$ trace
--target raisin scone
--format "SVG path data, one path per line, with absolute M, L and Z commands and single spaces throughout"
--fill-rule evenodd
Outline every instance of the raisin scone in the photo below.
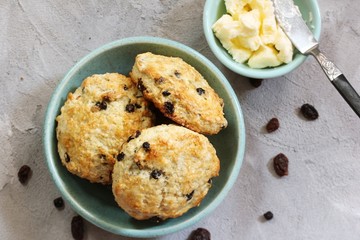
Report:
M 88 77 L 83 81 L 80 87 L 76 89 L 74 93 L 69 93 L 66 101 L 64 105 L 61 109 L 61 114 L 56 118 L 57 122 L 57 127 L 58 151 L 62 162 L 70 172 L 82 178 L 88 179 L 91 182 L 106 184 L 111 184 L 111 173 L 122 144 L 127 141 L 128 137 L 136 132 L 145 128 L 153 126 L 153 116 L 151 112 L 148 108 L 148 103 L 143 97 L 129 77 L 116 73 L 107 73 L 102 75 L 99 74 Z
M 143 93 L 145 98 L 152 102 L 164 115 L 177 123 L 197 132 L 205 134 L 215 134 L 227 126 L 227 122 L 224 116 L 223 108 L 224 106 L 223 101 L 198 71 L 180 58 L 157 55 L 148 52 L 137 55 L 130 76 Z
M 163 124 L 143 130 L 134 135 L 132 140 L 124 144 L 119 155 L 118 161 L 114 165 L 112 190 L 116 201 L 121 208 L 134 218 L 139 220 L 154 219 L 164 220 L 168 218 L 175 218 L 180 216 L 186 212 L 191 208 L 198 206 L 207 193 L 211 186 L 211 179 L 219 175 L 220 162 L 216 154 L 216 151 L 208 139 L 203 135 L 178 125 L 167 125 Z

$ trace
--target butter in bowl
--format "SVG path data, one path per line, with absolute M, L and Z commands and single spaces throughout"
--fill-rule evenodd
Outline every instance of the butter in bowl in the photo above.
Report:
M 273 78 L 284 75 L 292 71 L 298 67 L 305 61 L 306 57 L 297 51 L 292 45 L 290 41 L 277 23 L 274 12 L 274 8 L 271 0 L 255 0 L 251 1 L 241 0 L 216 0 L 206 2 L 203 15 L 203 25 L 205 36 L 210 48 L 219 61 L 231 70 L 243 76 L 260 79 Z M 321 19 L 318 5 L 315 0 L 299 1 L 295 1 L 303 17 L 314 34 L 315 38 L 319 39 L 321 30 Z

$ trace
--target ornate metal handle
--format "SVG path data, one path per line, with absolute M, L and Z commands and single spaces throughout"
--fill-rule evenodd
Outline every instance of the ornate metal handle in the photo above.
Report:
M 314 56 L 321 66 L 323 70 L 329 79 L 338 91 L 349 105 L 360 118 L 360 97 L 358 94 L 346 78 L 336 66 L 322 54 L 318 48 L 314 48 L 309 52 Z
M 310 53 L 314 56 L 321 66 L 323 70 L 329 79 L 331 82 L 343 73 L 335 66 L 335 64 L 328 59 L 326 57 L 323 53 L 322 54 L 318 48 L 314 48 Z

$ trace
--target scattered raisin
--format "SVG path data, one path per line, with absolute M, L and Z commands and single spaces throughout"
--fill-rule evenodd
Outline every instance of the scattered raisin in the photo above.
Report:
M 174 112 L 174 105 L 170 102 L 165 102 L 164 105 L 164 109 L 167 114 L 173 114 Z
M 64 207 L 64 202 L 62 197 L 59 197 L 53 200 L 54 206 L 58 209 L 63 209 Z
M 127 140 L 127 142 L 129 142 L 135 138 L 133 136 L 129 136 Z
M 187 194 L 186 195 L 187 201 L 191 200 L 193 196 L 194 192 L 194 189 L 191 193 Z
M 18 174 L 18 178 L 20 182 L 20 183 L 25 184 L 27 181 L 31 173 L 31 169 L 28 165 L 24 165 L 19 169 Z
M 65 161 L 66 163 L 70 162 L 70 158 L 68 154 L 69 153 L 65 153 Z
M 302 105 L 300 111 L 301 109 L 301 112 L 306 119 L 310 120 L 314 120 L 318 118 L 319 116 L 318 112 L 317 111 L 314 106 L 311 105 L 306 103 Z
M 273 217 L 273 213 L 270 211 L 267 212 L 263 214 L 263 215 L 266 220 L 271 220 Z
M 106 110 L 107 109 L 107 105 L 106 101 L 102 101 L 100 102 L 96 102 L 95 106 L 96 105 L 100 110 Z
M 142 107 L 140 104 L 136 103 L 134 104 L 137 109 L 138 107 L 138 109 Z
M 162 95 L 166 97 L 167 96 L 171 95 L 172 94 L 168 91 L 166 90 L 162 92 Z
M 143 148 L 147 151 L 151 150 L 150 149 L 150 143 L 148 142 L 144 142 L 142 145 Z
M 126 85 L 125 84 L 123 88 L 125 91 L 128 90 L 128 86 Z
M 279 121 L 277 118 L 273 118 L 267 123 L 266 128 L 267 132 L 270 133 L 276 131 L 279 127 L 280 126 Z
M 257 87 L 261 86 L 263 79 L 259 79 L 249 78 L 249 81 L 252 86 L 256 88 L 259 88 Z
M 197 93 L 200 95 L 204 94 L 205 92 L 205 90 L 201 88 L 196 88 Z
M 287 175 L 288 175 L 288 158 L 282 153 L 281 153 L 276 156 L 275 156 L 273 160 L 274 168 L 275 171 L 277 175 L 281 177 Z
M 150 175 L 152 178 L 157 179 L 164 173 L 160 170 L 155 169 L 155 170 L 152 171 Z
M 199 228 L 195 230 L 191 233 L 189 240 L 209 240 L 211 239 L 211 235 L 209 231 L 207 229 L 203 228 Z
M 117 161 L 122 161 L 124 159 L 125 155 L 123 152 L 121 152 L 117 155 L 116 159 L 117 157 Z
M 208 181 L 209 184 L 212 184 L 212 179 L 211 177 Z
M 82 217 L 78 215 L 73 217 L 71 223 L 71 229 L 72 235 L 75 240 L 82 240 L 84 236 L 84 224 L 83 219 Z
M 180 74 L 181 76 L 180 71 L 179 73 L 176 69 L 174 73 L 177 78 L 180 78 Z
M 126 105 L 125 110 L 130 113 L 134 112 L 135 110 L 135 105 L 130 103 Z

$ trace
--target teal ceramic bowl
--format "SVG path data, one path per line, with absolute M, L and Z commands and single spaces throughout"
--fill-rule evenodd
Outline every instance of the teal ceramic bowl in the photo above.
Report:
M 169 40 L 151 37 L 134 37 L 120 40 L 110 43 L 95 50 L 81 60 L 69 71 L 56 88 L 49 103 L 45 117 L 43 142 L 46 161 L 52 178 L 62 195 L 73 209 L 87 220 L 101 228 L 119 235 L 142 238 L 159 236 L 172 233 L 190 226 L 208 214 L 220 204 L 236 181 L 243 159 L 245 147 L 245 130 L 242 112 L 236 95 L 224 75 L 206 58 L 194 50 L 182 44 Z M 117 206 L 112 194 L 111 187 L 91 183 L 69 173 L 62 165 L 57 152 L 56 125 L 55 118 L 59 113 L 68 93 L 74 91 L 81 83 L 84 78 L 93 74 L 100 74 L 108 72 L 117 72 L 128 75 L 133 66 L 136 55 L 148 51 L 163 55 L 180 57 L 197 69 L 224 100 L 225 106 L 224 111 L 229 124 L 227 128 L 223 130 L 218 134 L 209 138 L 216 149 L 221 162 L 220 176 L 213 180 L 213 186 L 199 207 L 193 208 L 181 217 L 174 219 L 170 219 L 158 224 L 147 221 L 137 221 L 133 219 Z
M 286 74 L 294 70 L 302 64 L 307 57 L 296 50 L 292 62 L 274 68 L 256 69 L 251 68 L 246 64 L 242 64 L 235 61 L 233 59 L 214 34 L 212 30 L 212 26 L 226 11 L 224 0 L 207 0 L 203 12 L 203 28 L 206 39 L 211 50 L 221 63 L 234 72 L 246 77 L 262 79 L 275 78 Z M 318 4 L 316 0 L 294 0 L 294 2 L 299 8 L 305 21 L 307 22 L 316 39 L 319 40 L 321 31 L 321 18 Z

